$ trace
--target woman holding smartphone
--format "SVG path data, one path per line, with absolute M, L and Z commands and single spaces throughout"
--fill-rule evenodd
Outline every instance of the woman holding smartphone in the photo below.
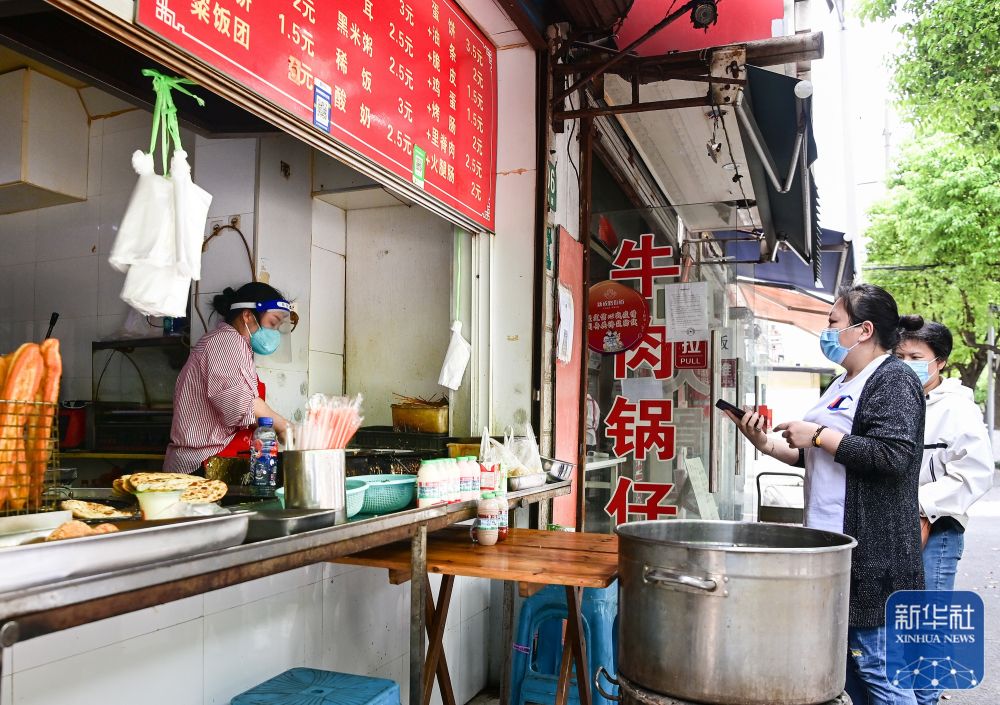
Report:
M 805 468 L 805 526 L 848 534 L 858 541 L 852 557 L 848 639 L 847 690 L 854 702 L 869 705 L 915 705 L 914 692 L 894 686 L 886 679 L 885 604 L 894 591 L 924 589 L 918 499 L 925 410 L 922 385 L 912 370 L 889 352 L 897 346 L 900 330 L 917 330 L 924 324 L 918 315 L 900 318 L 893 296 L 877 286 L 862 284 L 842 290 L 829 315 L 829 328 L 821 333 L 820 342 L 824 355 L 847 371 L 835 380 L 803 420 L 783 423 L 774 428 L 782 435 L 777 438 L 768 435 L 760 413 L 748 413 L 740 420 L 728 414 L 757 449 L 786 463 Z

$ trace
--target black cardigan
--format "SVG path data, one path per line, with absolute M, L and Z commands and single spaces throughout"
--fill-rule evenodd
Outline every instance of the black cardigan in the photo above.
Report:
M 925 399 L 922 386 L 914 373 L 896 357 L 890 356 L 872 375 L 865 384 L 857 402 L 851 433 L 843 437 L 834 459 L 846 467 L 844 532 L 859 542 L 852 555 L 849 622 L 852 627 L 871 628 L 885 624 L 885 606 L 889 596 L 897 590 L 922 590 L 924 586 L 918 495 L 924 431 Z

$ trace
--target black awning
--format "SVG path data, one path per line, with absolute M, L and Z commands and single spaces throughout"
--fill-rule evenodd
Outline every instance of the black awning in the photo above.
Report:
M 818 197 L 811 172 L 817 153 L 811 125 L 811 97 L 800 99 L 794 94 L 800 80 L 753 66 L 747 66 L 747 85 L 742 94 L 742 103 L 737 110 L 750 175 L 769 253 L 778 253 L 777 243 L 784 243 L 806 264 L 811 265 L 815 286 L 822 284 L 823 258 L 813 255 L 821 251 L 823 242 L 818 220 Z
M 811 295 L 817 295 L 833 300 L 839 287 L 853 284 L 855 273 L 853 243 L 845 240 L 843 233 L 823 228 L 821 255 L 822 273 L 820 285 L 816 284 L 812 266 L 803 263 L 797 255 L 787 251 L 779 251 L 773 261 L 753 264 L 760 254 L 760 244 L 748 239 L 745 234 L 732 231 L 714 234 L 721 240 L 725 241 L 725 256 L 737 262 L 736 271 L 738 277 L 756 283 L 792 289 Z

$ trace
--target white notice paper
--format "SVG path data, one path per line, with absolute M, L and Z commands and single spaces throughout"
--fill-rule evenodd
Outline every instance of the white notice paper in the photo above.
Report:
M 622 396 L 626 397 L 630 402 L 636 402 L 641 400 L 664 399 L 663 386 L 662 380 L 658 380 L 653 377 L 636 377 L 621 380 L 622 392 Z
M 575 313 L 572 292 L 569 288 L 560 283 L 558 287 L 558 308 L 559 322 L 557 332 L 556 347 L 557 359 L 566 365 L 571 361 L 573 350 L 573 340 L 575 327 Z
M 709 338 L 708 311 L 708 291 L 707 281 L 664 285 L 666 341 L 671 342 L 702 340 Z

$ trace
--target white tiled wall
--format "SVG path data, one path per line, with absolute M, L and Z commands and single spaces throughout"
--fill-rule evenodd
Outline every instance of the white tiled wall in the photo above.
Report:
M 4 651 L 2 703 L 18 705 L 75 705 L 79 703 L 166 705 L 222 705 L 241 692 L 291 667 L 306 666 L 392 679 L 400 684 L 404 704 L 408 691 L 410 585 L 390 586 L 386 571 L 331 564 L 319 564 L 26 641 Z M 486 686 L 489 582 L 460 578 L 456 584 L 444 643 L 457 700 L 465 704 Z M 441 705 L 435 689 L 434 705 Z
M 125 277 L 106 264 L 108 255 L 137 176 L 131 167 L 132 151 L 148 148 L 152 116 L 147 111 L 136 109 L 110 117 L 92 119 L 90 130 L 90 155 L 88 173 L 88 199 L 84 202 L 0 216 L 0 245 L 4 252 L 4 265 L 0 269 L 0 352 L 7 352 L 30 340 L 39 340 L 46 331 L 51 312 L 59 312 L 60 316 L 54 335 L 60 339 L 65 371 L 62 387 L 62 398 L 91 398 L 91 341 L 113 335 L 123 324 L 128 309 L 117 297 Z M 104 381 L 108 389 L 119 393 L 123 376 L 120 360 L 110 364 Z M 193 160 L 195 150 L 194 137 L 185 132 L 181 135 Z
M 314 198 L 312 204 L 311 293 L 311 330 L 309 360 L 309 393 L 342 394 L 344 389 L 345 288 L 346 284 L 346 213 L 342 209 Z

